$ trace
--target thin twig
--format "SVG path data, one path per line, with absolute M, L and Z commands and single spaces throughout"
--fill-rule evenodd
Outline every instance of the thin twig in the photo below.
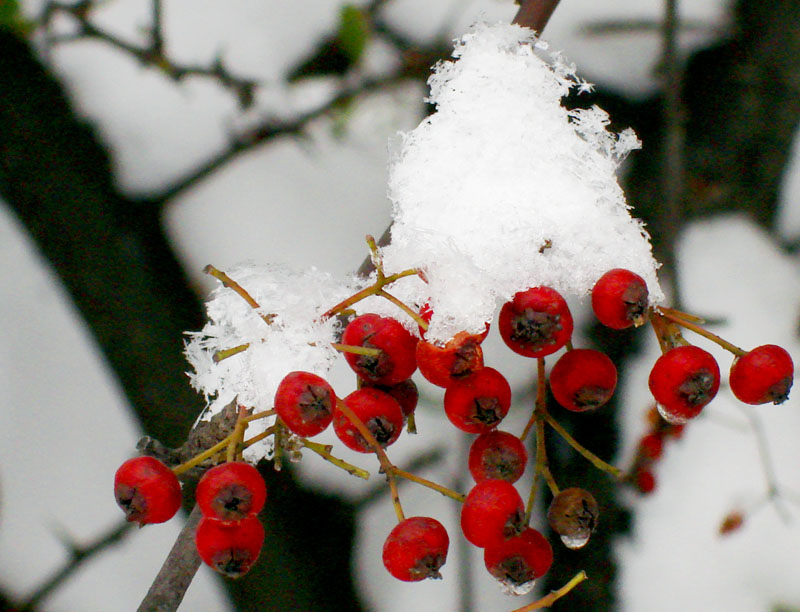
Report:
M 518 11 L 512 22 L 512 23 L 529 28 L 540 34 L 548 22 L 551 16 L 558 4 L 560 0 L 522 0 Z

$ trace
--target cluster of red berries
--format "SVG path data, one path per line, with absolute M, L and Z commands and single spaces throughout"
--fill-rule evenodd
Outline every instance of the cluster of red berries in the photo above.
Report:
M 657 483 L 655 473 L 655 468 L 658 462 L 662 458 L 666 444 L 671 440 L 680 438 L 686 425 L 668 422 L 663 419 L 655 405 L 647 414 L 648 429 L 639 440 L 632 466 L 629 472 L 628 480 L 641 494 L 648 494 L 654 491 Z

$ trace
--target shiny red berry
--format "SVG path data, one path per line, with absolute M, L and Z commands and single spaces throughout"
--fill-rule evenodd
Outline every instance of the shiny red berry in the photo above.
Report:
M 729 382 L 731 390 L 740 401 L 753 405 L 768 403 L 780 404 L 787 399 L 793 382 L 793 361 L 788 352 L 779 346 L 770 344 L 757 347 L 744 355 L 735 359 L 731 368 Z
M 333 417 L 333 411 L 336 404 L 336 396 L 331 386 L 321 377 L 313 373 L 301 371 L 294 371 L 285 376 L 278 386 L 274 400 L 274 407 L 278 415 L 289 430 L 301 437 L 309 437 L 319 434 L 329 426 Z
M 517 535 L 505 541 L 485 547 L 484 554 L 485 565 L 491 575 L 508 587 L 513 591 L 524 592 L 526 587 L 533 587 L 532 582 L 546 574 L 552 565 L 553 557 L 552 548 L 546 538 L 535 529 L 528 527 Z
M 493 368 L 485 367 L 463 378 L 452 383 L 446 389 L 444 397 L 444 409 L 449 420 L 458 428 L 468 433 L 485 433 L 497 427 L 509 411 L 511 400 L 511 392 L 510 385 L 502 374 Z
M 416 349 L 416 360 L 420 373 L 432 384 L 445 388 L 453 382 L 462 378 L 484 367 L 483 355 L 479 337 L 465 332 L 460 332 L 443 346 L 439 346 L 424 340 L 418 343 Z
M 524 445 L 518 437 L 505 431 L 494 430 L 478 436 L 471 445 L 468 458 L 468 467 L 473 479 L 477 482 L 490 479 L 499 479 L 514 483 L 523 475 L 527 462 L 527 452 Z
M 485 547 L 499 544 L 520 533 L 524 528 L 524 507 L 523 500 L 514 486 L 506 480 L 485 480 L 476 484 L 467 495 L 461 509 L 461 528 L 466 539 L 475 546 Z
M 618 268 L 607 272 L 597 281 L 592 290 L 591 299 L 593 310 L 597 318 L 603 325 L 615 329 L 623 329 L 635 325 L 641 325 L 644 321 L 645 314 L 648 304 L 648 291 L 646 283 L 642 277 L 626 269 Z
M 614 392 L 617 381 L 617 373 L 616 368 L 610 358 L 602 352 L 590 349 L 572 349 L 561 356 L 552 368 L 549 379 L 551 391 L 559 404 L 570 411 L 581 412 L 598 408 L 608 402 Z
M 114 492 L 117 503 L 123 510 L 128 521 L 137 522 L 141 525 L 164 522 L 173 517 L 181 506 L 182 498 L 180 483 L 172 470 L 160 461 L 150 456 L 140 456 L 128 460 L 121 465 L 116 472 L 114 480 Z
M 375 314 L 365 314 L 357 317 L 346 326 L 342 338 L 342 344 L 377 349 L 381 352 L 377 355 L 363 355 L 345 351 L 345 358 L 350 367 L 362 378 L 376 384 L 393 385 L 410 378 L 416 369 L 415 349 L 418 339 L 407 330 L 397 320 Z
M 535 287 L 516 294 L 511 301 L 503 305 L 499 314 L 498 327 L 502 338 L 508 347 L 517 353 L 527 357 L 543 357 L 559 350 L 570 339 L 573 328 L 573 320 L 566 301 L 558 292 L 548 287 Z
M 255 563 L 262 547 L 265 533 L 262 524 L 255 515 L 238 521 L 224 521 L 208 517 L 201 518 L 196 531 L 195 540 L 197 550 L 202 560 L 217 572 L 232 578 L 237 578 L 247 573 Z
M 227 521 L 239 520 L 258 513 L 263 508 L 266 498 L 266 487 L 263 479 L 256 468 L 246 462 L 227 462 L 209 469 L 200 480 L 196 489 L 195 497 L 203 515 Z
M 449 537 L 444 527 L 437 520 L 427 517 L 411 517 L 402 521 L 392 529 L 383 546 L 383 563 L 391 575 L 402 581 L 413 582 L 428 578 L 441 579 L 440 569 L 445 563 L 449 547 Z
M 716 361 L 710 353 L 696 346 L 686 345 L 673 348 L 665 353 L 655 362 L 649 377 L 649 387 L 663 414 L 668 421 L 680 422 L 696 417 L 700 412 L 715 396 L 718 390 L 720 381 L 720 372 Z
M 392 444 L 398 439 L 403 427 L 403 412 L 397 401 L 388 394 L 371 387 L 365 387 L 349 394 L 343 401 L 361 420 L 380 445 L 384 448 Z M 355 426 L 338 407 L 334 412 L 333 427 L 336 435 L 349 449 L 366 454 L 374 451 Z

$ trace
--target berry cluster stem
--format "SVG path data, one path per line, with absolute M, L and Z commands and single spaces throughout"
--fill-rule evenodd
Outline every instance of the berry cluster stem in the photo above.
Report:
M 532 603 L 510 612 L 530 612 L 549 607 L 556 601 L 567 594 L 579 584 L 588 578 L 583 569 L 561 588 L 552 592 L 538 600 Z
M 244 299 L 255 311 L 261 308 L 258 302 L 239 284 L 224 272 L 209 264 L 204 268 L 203 272 L 212 276 L 221 282 L 227 288 L 231 289 Z M 260 317 L 270 326 L 276 315 L 272 314 L 267 314 Z
M 336 457 L 331 454 L 332 445 L 325 445 L 310 441 L 304 438 L 300 438 L 300 442 L 302 446 L 314 452 L 327 461 L 353 475 L 368 481 L 370 476 L 369 472 L 365 470 Z
M 426 479 L 418 476 L 392 465 L 392 472 L 397 476 L 416 483 L 436 491 L 447 497 L 451 498 L 461 503 L 463 503 L 466 497 L 465 495 Z
M 597 468 L 608 473 L 617 479 L 622 479 L 622 470 L 606 462 L 587 449 L 574 439 L 546 410 L 542 415 L 547 422 L 568 444 Z
M 708 339 L 735 355 L 741 357 L 747 352 L 702 327 L 695 322 L 684 317 L 684 314 L 669 308 L 659 308 L 661 316 L 676 324 Z M 696 317 L 688 316 L 696 320 Z

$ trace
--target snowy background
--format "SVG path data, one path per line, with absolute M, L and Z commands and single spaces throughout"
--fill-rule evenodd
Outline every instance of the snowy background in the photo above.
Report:
M 2 334 L 0 358 L 0 580 L 10 593 L 23 598 L 66 559 L 61 539 L 89 540 L 121 518 L 110 491 L 114 469 L 131 453 L 139 436 L 120 392 L 59 284 L 8 211 L 0 206 L 0 258 L 12 264 L 0 267 Z M 389 221 L 390 206 L 386 196 L 387 144 L 397 131 L 415 127 L 421 89 L 381 96 L 360 104 L 344 140 L 334 140 L 326 124 L 315 125 L 313 141 L 285 140 L 251 152 L 171 203 L 169 227 L 194 282 L 205 290 L 213 285 L 199 272 L 208 262 L 223 270 L 243 260 L 318 267 L 340 276 L 352 271 L 364 259 L 364 234 L 380 234 Z M 657 492 L 636 500 L 636 526 L 631 538 L 619 543 L 621 598 L 626 612 L 767 611 L 778 602 L 800 607 L 800 583 L 795 579 L 800 510 L 789 505 L 790 522 L 785 523 L 769 504 L 751 516 L 742 530 L 724 539 L 716 536 L 719 523 L 730 510 L 749 507 L 763 495 L 765 484 L 755 439 L 740 408 L 725 389 L 659 464 Z M 188 80 L 178 86 L 99 42 L 58 47 L 51 59 L 75 103 L 97 126 L 111 150 L 120 185 L 136 193 L 159 187 L 193 166 L 207 151 L 223 146 L 228 130 L 241 121 L 231 97 L 210 84 Z M 713 330 L 743 347 L 776 342 L 800 358 L 796 334 L 800 284 L 798 263 L 782 254 L 764 233 L 742 217 L 711 219 L 689 227 L 679 241 L 680 266 L 688 310 L 727 321 Z M 219 49 L 237 70 L 272 83 L 335 24 L 339 2 L 310 0 L 302 5 L 278 0 L 238 0 L 220 14 L 218 2 L 165 2 L 167 52 L 178 61 L 209 61 Z M 582 77 L 644 94 L 655 86 L 651 71 L 660 45 L 655 33 L 587 38 L 580 28 L 596 19 L 660 18 L 662 3 L 649 0 L 564 0 L 547 28 L 546 38 L 578 65 Z M 45 610 L 128 611 L 136 608 L 181 526 L 175 521 L 139 531 L 92 561 L 45 603 Z M 456 604 L 455 558 L 444 568 L 445 581 L 409 585 L 392 580 L 378 561 L 383 540 L 395 518 L 387 500 L 373 505 L 360 522 L 356 559 L 364 601 L 376 611 L 453 610 Z M 417 37 L 434 36 L 447 21 L 452 38 L 461 35 L 475 19 L 510 20 L 516 10 L 510 1 L 395 0 L 388 13 Z M 800 431 L 797 398 L 783 405 L 758 408 L 781 486 L 800 492 L 800 449 L 790 432 Z M 624 390 L 626 437 L 623 465 L 645 427 L 647 369 L 659 352 L 653 339 Z M 103 25 L 134 40 L 148 22 L 147 1 L 114 0 L 97 13 Z M 437 437 L 453 457 L 426 476 L 447 481 L 464 446 L 437 411 L 421 412 L 419 430 Z M 405 487 L 402 498 L 409 514 L 426 512 L 441 519 L 452 536 L 458 534 L 455 509 L 447 500 L 415 487 Z M 183 603 L 186 610 L 225 611 L 226 601 L 214 578 L 203 567 Z M 364 485 L 309 457 L 301 466 L 304 476 L 321 488 L 357 495 Z M 783 187 L 781 221 L 784 238 L 800 236 L 800 164 Z M 522 605 L 502 596 L 476 556 L 476 609 L 501 612 Z M 511 357 L 493 333 L 486 342 L 487 364 L 500 363 L 514 385 L 528 378 L 530 363 Z M 707 24 L 709 37 L 727 21 L 725 2 L 705 0 L 683 5 L 682 16 Z M 312 87 L 299 94 L 274 88 L 258 101 L 261 108 L 297 106 L 317 94 Z M 427 437 L 400 441 L 389 454 L 399 463 L 415 455 Z M 701 33 L 682 38 L 684 51 L 704 42 Z M 577 318 L 585 316 L 586 304 L 573 302 Z M 32 15 L 41 7 L 32 0 L 23 5 Z M 723 372 L 730 358 L 716 350 Z M 363 457 L 349 458 L 375 470 Z

